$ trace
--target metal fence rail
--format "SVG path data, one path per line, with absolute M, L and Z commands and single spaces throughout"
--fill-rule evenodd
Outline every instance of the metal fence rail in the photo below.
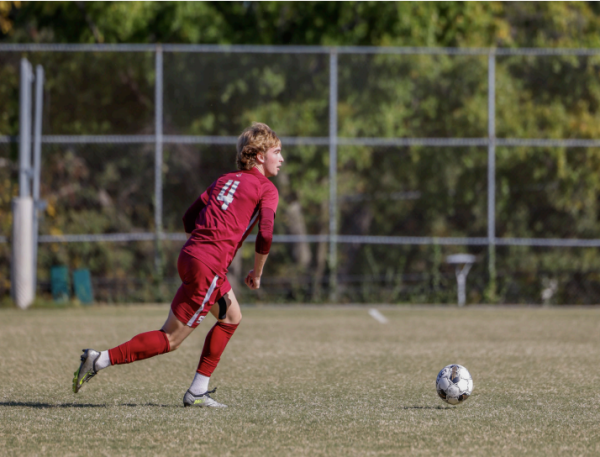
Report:
M 63 44 L 0 44 L 0 52 L 152 52 L 155 57 L 154 115 L 155 133 L 148 135 L 42 135 L 42 144 L 154 144 L 154 220 L 156 229 L 154 233 L 121 233 L 93 235 L 83 234 L 69 234 L 58 236 L 43 235 L 38 238 L 41 243 L 153 241 L 170 240 L 186 240 L 185 235 L 178 233 L 163 233 L 163 184 L 162 180 L 163 144 L 232 145 L 237 141 L 235 136 L 168 135 L 163 133 L 163 57 L 164 53 L 203 53 L 320 54 L 329 56 L 329 115 L 328 136 L 318 137 L 283 137 L 282 142 L 287 145 L 304 145 L 325 146 L 329 147 L 329 233 L 325 235 L 276 235 L 273 241 L 279 243 L 314 242 L 329 243 L 330 284 L 336 285 L 337 244 L 343 243 L 406 245 L 434 245 L 489 246 L 489 274 L 492 279 L 495 275 L 495 246 L 596 247 L 600 247 L 600 239 L 577 239 L 497 238 L 495 230 L 496 147 L 558 147 L 581 148 L 600 147 L 600 139 L 496 138 L 495 118 L 496 78 L 496 56 L 599 56 L 600 49 L 515 49 L 489 48 L 422 48 L 366 47 L 343 46 L 338 47 L 300 46 L 209 45 L 85 44 L 81 45 Z M 417 146 L 444 147 L 486 147 L 488 152 L 487 179 L 487 236 L 474 238 L 453 238 L 386 236 L 348 236 L 338 234 L 338 207 L 337 184 L 338 146 L 402 147 Z M 338 58 L 340 54 L 442 55 L 488 56 L 488 134 L 486 138 L 347 138 L 338 136 L 337 110 L 338 100 Z M 0 136 L 0 143 L 19 142 L 17 137 Z M 160 257 L 156 255 L 156 268 L 160 270 Z M 0 243 L 7 243 L 6 238 L 0 236 Z M 336 299 L 334 285 L 331 298 Z
M 489 55 L 514 56 L 518 55 L 527 56 L 558 56 L 565 55 L 588 56 L 600 55 L 600 49 L 568 48 L 462 48 L 396 47 L 354 46 L 306 46 L 262 45 L 212 45 L 178 44 L 19 44 L 1 43 L 0 52 L 155 52 L 159 46 L 164 52 L 199 53 L 251 53 L 274 54 L 329 54 L 333 52 L 340 54 L 381 54 L 404 55 Z
M 416 237 L 394 236 L 335 235 L 336 244 L 368 244 L 391 245 L 434 245 L 457 246 L 488 246 L 489 239 L 485 237 Z M 68 234 L 62 235 L 42 235 L 38 238 L 40 243 L 102 242 L 156 241 L 156 234 L 152 232 L 134 233 L 89 234 L 77 235 Z M 494 238 L 494 244 L 500 246 L 568 247 L 600 247 L 600 239 L 523 238 Z M 273 243 L 333 243 L 333 237 L 329 235 L 273 235 Z M 162 232 L 159 240 L 178 241 L 185 241 L 189 238 L 186 234 L 174 232 Z M 250 235 L 244 242 L 253 243 L 256 239 L 255 235 Z
M 590 139 L 531 139 L 509 138 L 497 138 L 492 141 L 488 138 L 352 138 L 338 137 L 335 141 L 338 146 L 400 147 L 420 146 L 439 147 L 486 147 L 493 143 L 497 146 L 504 147 L 552 147 L 585 148 L 600 147 L 600 140 Z M 42 135 L 42 144 L 155 144 L 155 135 Z M 226 145 L 235 145 L 238 137 L 228 136 L 172 135 L 162 135 L 162 144 Z M 329 146 L 332 138 L 326 137 L 280 137 L 285 146 Z M 18 137 L 0 135 L 0 144 L 18 143 Z

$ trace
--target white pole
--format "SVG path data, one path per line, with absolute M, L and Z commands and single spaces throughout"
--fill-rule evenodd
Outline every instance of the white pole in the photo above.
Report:
M 33 260 L 33 236 L 32 232 L 33 214 L 33 201 L 31 197 L 31 179 L 32 173 L 31 158 L 31 84 L 33 77 L 31 65 L 26 58 L 22 58 L 20 66 L 20 90 L 19 139 L 19 197 L 15 198 L 12 205 L 13 217 L 11 256 L 11 296 L 19 308 L 27 308 L 31 303 L 35 294 L 32 274 Z
M 15 197 L 12 204 L 13 220 L 12 247 L 12 256 L 11 263 L 13 275 L 11 279 L 11 289 L 13 292 L 13 298 L 17 306 L 22 309 L 29 307 L 33 301 L 35 296 L 32 270 L 33 261 L 32 225 L 33 203 L 32 197 Z
M 30 184 L 31 172 L 31 83 L 33 78 L 31 66 L 32 65 L 23 57 L 20 68 L 21 72 L 20 79 L 20 109 L 19 132 L 19 197 L 29 197 L 31 194 Z
M 466 264 L 461 268 L 458 266 L 456 267 L 455 272 L 457 281 L 458 297 L 458 306 L 464 306 L 466 302 L 466 282 L 467 276 L 471 268 L 472 264 Z

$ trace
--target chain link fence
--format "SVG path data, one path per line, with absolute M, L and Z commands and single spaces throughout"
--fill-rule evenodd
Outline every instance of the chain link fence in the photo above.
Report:
M 282 138 L 286 163 L 275 183 L 281 192 L 275 238 L 261 292 L 245 293 L 239 282 L 252 263 L 253 247 L 250 241 L 231 267 L 231 280 L 244 301 L 454 303 L 457 295 L 453 267 L 445 263 L 446 255 L 466 251 L 478 259 L 468 278 L 467 302 L 552 303 L 596 303 L 600 297 L 600 257 L 596 255 L 600 234 L 597 207 L 600 88 L 600 51 L 552 49 L 471 49 L 137 45 L 0 45 L 0 100 L 6 108 L 0 123 L 0 294 L 9 291 L 10 197 L 16 193 L 19 61 L 23 56 L 45 68 L 42 152 L 42 196 L 49 204 L 39 225 L 38 292 L 48 294 L 50 266 L 90 267 L 97 301 L 169 301 L 178 285 L 175 261 L 185 237 L 180 219 L 187 206 L 219 175 L 235 167 L 235 137 L 254 120 L 268 123 Z

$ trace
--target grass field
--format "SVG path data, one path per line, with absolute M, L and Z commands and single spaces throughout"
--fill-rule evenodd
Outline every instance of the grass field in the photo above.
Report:
M 181 401 L 195 371 L 204 336 L 215 320 L 209 317 L 175 353 L 103 371 L 75 396 L 70 390 L 81 347 L 108 348 L 128 339 L 136 333 L 160 327 L 169 309 L 163 306 L 132 306 L 20 311 L 0 309 L 0 455 L 241 455 L 245 456 L 318 455 L 600 455 L 600 308 L 404 308 L 378 308 L 390 321 L 381 325 L 367 314 L 368 308 L 329 307 L 245 308 L 243 323 L 231 341 L 212 380 L 211 387 L 219 387 L 214 397 L 230 406 L 226 410 L 183 409 Z M 448 363 L 461 363 L 471 371 L 475 384 L 474 394 L 463 406 L 449 407 L 437 397 L 434 386 L 437 372 Z

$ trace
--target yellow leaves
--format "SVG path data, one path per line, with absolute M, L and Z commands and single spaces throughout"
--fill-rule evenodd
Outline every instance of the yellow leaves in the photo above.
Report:
M 9 14 L 12 9 L 13 5 L 17 8 L 20 8 L 22 2 L 18 1 L 0 1 L 0 15 L 5 16 Z
M 13 8 L 18 9 L 22 6 L 20 1 L 0 1 L 0 29 L 3 34 L 8 34 L 12 30 L 13 24 L 9 17 L 10 14 Z
M 46 212 L 49 217 L 54 218 L 56 215 L 56 209 L 54 205 L 54 202 L 48 201 Z
M 569 132 L 572 137 L 583 138 L 597 138 L 600 134 L 600 123 L 596 113 L 590 107 L 589 101 L 581 100 L 577 103 L 576 110 L 572 115 L 572 117 L 569 121 Z
M 557 150 L 556 154 L 557 174 L 558 178 L 563 179 L 567 177 L 568 173 L 568 169 L 566 151 L 562 148 Z
M 494 23 L 496 30 L 496 41 L 498 45 L 498 41 L 503 44 L 508 44 L 511 40 L 510 31 L 511 33 L 511 27 L 509 23 L 504 20 L 495 20 Z
M 50 236 L 59 236 L 63 235 L 63 233 L 61 229 L 57 227 L 50 227 L 49 232 Z M 50 248 L 53 253 L 58 253 L 60 249 L 60 243 L 50 243 Z

